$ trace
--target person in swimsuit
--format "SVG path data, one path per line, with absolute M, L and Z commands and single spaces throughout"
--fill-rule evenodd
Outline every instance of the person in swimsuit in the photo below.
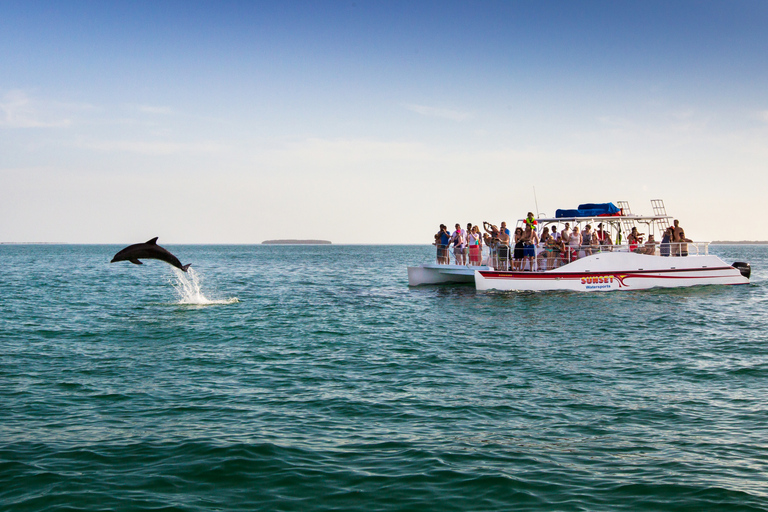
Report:
M 649 237 L 642 250 L 644 254 L 651 255 L 655 255 L 657 242 L 656 242 L 653 233 Z
M 484 229 L 487 233 L 491 235 L 492 239 L 498 239 L 498 236 L 499 230 L 496 225 L 493 225 L 484 220 L 483 225 Z
M 522 266 L 522 262 L 524 257 L 523 234 L 523 229 L 519 227 L 515 229 L 514 236 L 513 268 L 511 269 L 516 270 L 521 270 Z
M 675 219 L 673 222 L 672 231 L 672 242 L 671 246 L 672 250 L 672 256 L 681 256 L 681 233 L 683 233 L 683 228 L 679 224 L 679 220 Z
M 641 243 L 642 245 L 644 233 L 638 233 L 637 227 L 633 227 L 627 239 L 628 245 L 629 243 L 629 248 L 631 252 L 638 252 L 638 248 Z
M 538 240 L 538 237 L 530 224 L 526 224 L 522 239 L 523 243 L 523 262 L 521 266 L 521 270 L 526 270 L 526 265 L 524 264 L 528 263 L 528 267 L 527 270 L 531 271 L 534 270 L 534 261 L 536 254 L 535 248 Z

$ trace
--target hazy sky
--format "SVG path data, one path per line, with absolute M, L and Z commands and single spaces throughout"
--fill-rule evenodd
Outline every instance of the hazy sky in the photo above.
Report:
M 162 2 L 0 1 L 0 241 L 131 243 L 159 236 L 161 243 L 257 243 L 270 238 L 325 238 L 337 243 L 430 243 L 439 223 L 513 222 L 535 208 L 534 186 L 540 212 L 548 214 L 586 202 L 629 201 L 634 213 L 651 213 L 650 199 L 662 198 L 693 239 L 767 239 L 768 187 L 768 1 L 514 1 Z

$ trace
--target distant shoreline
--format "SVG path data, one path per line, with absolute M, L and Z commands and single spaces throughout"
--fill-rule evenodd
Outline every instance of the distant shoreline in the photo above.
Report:
M 287 239 L 282 240 L 267 240 L 262 242 L 262 244 L 273 245 L 329 245 L 333 243 L 326 240 L 305 240 Z
M 712 241 L 711 244 L 716 245 L 768 245 L 768 241 L 723 241 L 717 240 L 719 241 Z

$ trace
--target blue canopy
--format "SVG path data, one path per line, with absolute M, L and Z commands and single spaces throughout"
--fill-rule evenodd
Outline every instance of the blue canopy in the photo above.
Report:
M 617 207 L 612 203 L 588 203 L 584 204 L 580 204 L 577 209 L 560 209 L 556 210 L 556 218 L 588 217 L 611 216 L 621 215 L 621 209 Z

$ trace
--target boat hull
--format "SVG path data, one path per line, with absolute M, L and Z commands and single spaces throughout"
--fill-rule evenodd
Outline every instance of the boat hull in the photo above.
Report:
M 748 284 L 749 280 L 737 269 L 713 255 L 678 257 L 666 257 L 617 252 L 591 255 L 553 270 L 528 272 L 480 271 L 475 272 L 475 286 L 479 290 L 525 291 L 567 290 L 589 292 L 687 287 L 705 285 L 721 285 Z
M 471 267 L 463 265 L 452 265 L 426 264 L 425 265 L 408 267 L 408 272 L 409 286 L 416 286 L 433 284 L 454 283 L 460 283 L 471 284 L 475 282 L 475 270 L 490 270 L 492 267 L 484 266 L 479 266 Z

